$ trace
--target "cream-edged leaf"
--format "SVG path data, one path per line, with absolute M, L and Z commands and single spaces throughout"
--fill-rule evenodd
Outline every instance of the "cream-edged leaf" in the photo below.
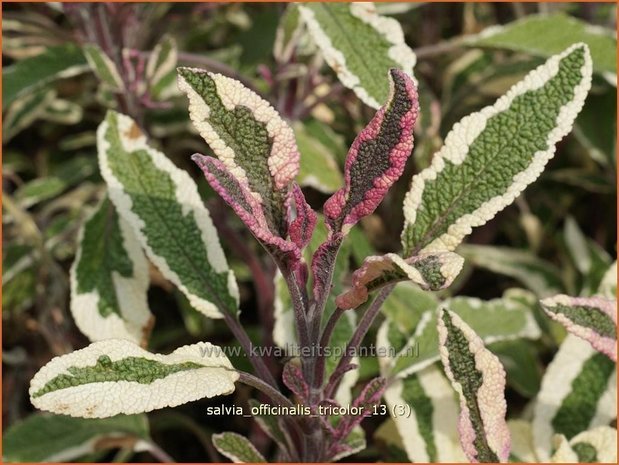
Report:
M 435 291 L 448 287 L 461 271 L 464 262 L 463 258 L 452 252 L 422 254 L 406 259 L 392 253 L 380 256 L 373 256 L 366 258 L 362 266 L 352 274 L 352 288 L 337 297 L 336 302 L 339 307 L 345 309 L 356 308 L 367 300 L 370 293 L 382 287 L 402 281 L 409 280 L 416 284 L 423 289 Z
M 352 89 L 363 102 L 374 108 L 378 108 L 387 98 L 389 86 L 386 76 L 389 69 L 397 68 L 412 76 L 416 58 L 415 53 L 406 45 L 401 25 L 394 19 L 379 15 L 373 3 L 354 2 L 356 3 L 306 3 L 298 6 L 301 17 L 305 23 L 311 36 L 320 49 L 326 61 L 336 73 L 340 81 L 347 87 Z
M 234 463 L 266 463 L 265 459 L 258 451 L 248 439 L 241 435 L 233 432 L 223 432 L 225 433 L 215 434 L 212 437 L 213 444 L 218 451 Z
M 71 311 L 78 327 L 92 342 L 107 339 L 127 339 L 145 347 L 154 320 L 148 308 L 147 291 L 149 283 L 148 264 L 137 238 L 131 228 L 123 219 L 119 218 L 112 204 L 106 197 L 84 224 L 79 235 L 77 252 L 71 271 Z
M 521 338 L 536 339 L 541 335 L 530 306 L 511 297 L 506 293 L 502 298 L 485 301 L 470 297 L 457 297 L 443 301 L 442 305 L 463 320 L 487 344 Z M 439 359 L 439 339 L 437 329 L 437 303 L 435 307 L 422 313 L 413 333 L 394 321 L 387 319 L 379 331 L 377 345 L 390 349 L 389 356 L 381 359 L 383 373 L 403 377 L 416 372 L 430 365 Z
M 97 44 L 90 43 L 83 46 L 83 52 L 92 70 L 100 80 L 104 84 L 114 91 L 120 92 L 124 90 L 124 82 L 115 64 Z
M 608 356 L 613 361 L 617 362 L 617 301 L 598 297 L 572 297 L 561 294 L 541 301 L 542 308 L 551 318 L 560 323 L 571 333 L 589 342 L 592 347 Z
M 458 425 L 462 448 L 471 462 L 507 462 L 510 449 L 510 435 L 505 418 L 507 405 L 505 399 L 505 371 L 497 357 L 484 347 L 483 342 L 467 324 L 454 313 L 441 308 L 438 319 L 438 328 L 441 360 L 447 375 L 460 398 L 460 415 Z
M 150 260 L 157 266 L 164 276 L 178 286 L 197 310 L 212 318 L 222 318 L 222 311 L 235 315 L 238 311 L 238 291 L 233 272 L 229 268 L 211 219 L 198 193 L 196 184 L 187 173 L 177 168 L 165 155 L 149 146 L 146 137 L 130 117 L 110 111 L 98 130 L 98 143 L 99 163 L 102 175 L 108 186 L 109 196 L 120 216 L 130 225 Z
M 188 96 L 190 117 L 195 127 L 233 177 L 262 204 L 265 216 L 273 234 L 286 237 L 286 199 L 289 187 L 299 171 L 299 155 L 293 131 L 268 102 L 236 80 L 199 69 L 178 68 L 178 87 Z
M 59 414 L 85 418 L 103 418 L 121 414 L 130 414 L 146 412 L 161 408 L 175 406 L 203 398 L 233 393 L 238 375 L 221 349 L 208 343 L 200 343 L 181 347 L 168 355 L 153 354 L 126 340 L 111 339 L 93 343 L 87 347 L 53 359 L 36 373 L 31 382 L 29 391 L 31 402 L 39 409 Z
M 458 406 L 453 390 L 445 377 L 436 366 L 432 365 L 416 373 L 392 382 L 385 392 L 384 396 L 390 411 L 403 410 L 397 413 L 407 413 L 405 409 L 411 409 L 410 414 L 398 414 L 393 417 L 409 459 L 413 462 L 433 462 L 437 463 L 448 462 L 465 462 L 466 458 L 459 443 L 457 427 L 458 411 Z
M 569 441 L 578 434 L 591 428 L 608 424 L 617 416 L 616 389 L 616 364 L 604 355 L 595 351 L 589 343 L 569 333 L 545 373 L 535 406 L 533 418 L 533 433 L 536 455 L 540 461 L 549 461 L 553 451 L 553 439 L 556 434 L 563 434 Z
M 173 95 L 178 94 L 178 89 L 176 85 L 176 75 L 175 71 L 177 64 L 178 53 L 176 41 L 172 36 L 166 35 L 159 42 L 155 47 L 149 57 L 146 67 L 145 73 L 148 84 L 150 95 L 157 100 L 163 100 Z
M 554 56 L 515 85 L 494 104 L 464 118 L 456 124 L 446 137 L 444 146 L 433 158 L 432 165 L 414 177 L 404 203 L 405 222 L 402 237 L 405 257 L 422 252 L 454 250 L 474 227 L 483 225 L 497 213 L 511 203 L 531 183 L 538 177 L 555 151 L 555 144 L 570 131 L 575 118 L 581 109 L 591 85 L 591 59 L 588 47 L 583 44 L 576 44 L 559 54 Z

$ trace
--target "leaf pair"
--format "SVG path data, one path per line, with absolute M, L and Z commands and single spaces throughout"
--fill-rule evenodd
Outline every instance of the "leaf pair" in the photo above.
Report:
M 548 160 L 554 155 L 556 143 L 570 131 L 575 118 L 582 107 L 591 84 L 592 63 L 588 47 L 583 44 L 575 44 L 560 54 L 553 57 L 525 77 L 494 104 L 464 118 L 447 135 L 444 146 L 434 157 L 430 166 L 414 177 L 404 203 L 404 227 L 402 233 L 403 256 L 408 258 L 431 254 L 444 254 L 453 252 L 474 227 L 483 225 L 509 204 L 532 182 L 539 176 Z M 340 299 L 352 308 L 363 303 L 365 283 L 370 284 L 375 280 L 363 277 L 363 273 L 376 273 L 377 263 L 391 258 L 378 259 L 371 257 L 356 277 L 357 287 Z M 447 286 L 456 274 L 458 260 L 452 259 L 451 273 L 437 280 Z M 391 282 L 392 267 L 380 264 L 385 270 L 381 283 Z
M 316 222 L 316 216 L 307 203 L 299 187 L 293 181 L 299 170 L 299 155 L 292 129 L 267 102 L 237 81 L 223 76 L 196 69 L 178 68 L 179 87 L 189 97 L 189 111 L 193 123 L 218 158 L 209 157 L 197 154 L 192 157 L 203 171 L 209 184 L 235 211 L 259 241 L 274 255 L 287 262 L 296 263 L 301 260 L 301 250 L 308 242 Z

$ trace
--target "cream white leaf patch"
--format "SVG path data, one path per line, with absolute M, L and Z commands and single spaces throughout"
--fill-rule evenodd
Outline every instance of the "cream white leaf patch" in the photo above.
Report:
M 562 435 L 555 437 L 556 450 L 551 459 L 552 463 L 617 463 L 617 429 L 607 426 L 601 426 L 578 434 L 569 441 Z
M 234 391 L 234 385 L 238 375 L 221 349 L 208 343 L 200 343 L 181 347 L 168 355 L 153 354 L 126 340 L 113 339 L 94 343 L 85 348 L 53 359 L 36 373 L 31 382 L 29 391 L 31 402 L 39 409 L 59 414 L 85 418 L 103 418 L 121 414 L 139 413 L 179 405 L 206 397 L 229 394 Z
M 231 432 L 223 432 L 225 433 L 215 434 L 212 437 L 213 444 L 218 451 L 234 463 L 266 463 L 265 459 L 248 439 L 239 434 Z
M 124 90 L 124 83 L 115 64 L 113 62 L 97 44 L 91 43 L 83 46 L 83 51 L 92 70 L 103 83 L 113 90 L 119 92 Z
M 394 421 L 402 439 L 403 444 L 410 461 L 420 463 L 465 462 L 466 458 L 459 443 L 457 427 L 458 415 L 458 407 L 453 390 L 445 377 L 436 366 L 433 365 L 419 372 L 397 380 L 391 383 L 385 392 L 384 396 L 391 412 L 408 405 L 412 411 L 410 415 L 395 415 Z
M 119 218 L 111 202 L 106 197 L 85 223 L 80 232 L 76 257 L 71 270 L 71 311 L 78 327 L 92 341 L 117 338 L 130 340 L 145 347 L 154 319 L 148 308 L 147 291 L 149 283 L 148 264 L 140 245 L 131 228 L 123 219 Z
M 595 427 L 609 424 L 617 416 L 616 391 L 616 364 L 606 356 L 594 350 L 588 342 L 572 334 L 568 334 L 545 373 L 540 391 L 536 400 L 533 419 L 533 433 L 536 455 L 540 461 L 549 461 L 553 450 L 553 439 L 556 434 L 563 434 L 569 441 L 579 433 Z

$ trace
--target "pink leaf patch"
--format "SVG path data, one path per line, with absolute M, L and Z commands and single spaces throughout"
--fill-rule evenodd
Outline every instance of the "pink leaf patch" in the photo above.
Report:
M 353 309 L 367 301 L 370 292 L 390 284 L 405 280 L 411 280 L 424 289 L 435 291 L 449 286 L 459 273 L 463 265 L 463 258 L 452 252 L 422 254 L 406 259 L 392 253 L 381 256 L 373 256 L 366 258 L 362 266 L 353 273 L 351 289 L 336 298 L 336 304 L 343 309 Z
M 510 435 L 505 418 L 506 413 L 505 388 L 505 372 L 498 358 L 484 347 L 483 341 L 458 315 L 445 309 L 440 309 L 438 323 L 439 346 L 440 354 L 445 371 L 460 399 L 460 408 L 459 429 L 462 448 L 471 462 L 507 462 L 510 450 Z
M 271 230 L 261 203 L 251 192 L 246 185 L 233 176 L 223 163 L 218 159 L 198 154 L 194 154 L 192 158 L 204 172 L 206 178 L 210 185 L 233 209 L 258 240 L 262 242 L 271 252 L 292 258 L 296 261 L 300 260 L 300 250 L 293 242 L 287 241 Z
M 290 192 L 287 203 L 289 220 L 288 233 L 291 240 L 296 244 L 299 249 L 305 248 L 309 242 L 316 224 L 317 218 L 316 214 L 306 201 L 305 197 L 298 184 L 294 183 Z
M 301 368 L 289 361 L 284 367 L 282 375 L 282 379 L 284 383 L 298 398 L 303 403 L 307 403 L 309 398 L 309 387 L 304 378 Z
M 617 301 L 599 297 L 572 297 L 565 295 L 558 295 L 541 301 L 542 307 L 547 314 L 553 319 L 564 325 L 569 332 L 589 342 L 593 348 L 606 355 L 614 361 L 617 361 Z
M 345 166 L 345 186 L 330 197 L 324 205 L 324 212 L 327 224 L 332 232 L 347 232 L 361 218 L 372 213 L 380 203 L 393 183 L 401 176 L 406 162 L 413 148 L 413 129 L 419 112 L 417 89 L 411 78 L 404 72 L 392 68 L 390 72 L 391 90 L 389 100 L 378 112 L 362 132 L 357 136 L 348 153 Z

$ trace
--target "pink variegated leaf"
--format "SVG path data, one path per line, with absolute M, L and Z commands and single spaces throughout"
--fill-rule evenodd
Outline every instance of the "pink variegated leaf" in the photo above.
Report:
M 298 398 L 301 402 L 306 403 L 309 398 L 309 386 L 305 380 L 301 368 L 290 360 L 284 367 L 282 375 L 282 379 L 284 383 Z
M 313 209 L 309 206 L 301 189 L 296 183 L 293 183 L 292 188 L 289 194 L 288 205 L 288 233 L 290 238 L 297 246 L 301 250 L 306 247 L 310 240 L 316 224 L 317 216 Z
M 264 211 L 264 206 L 256 198 L 242 181 L 236 178 L 220 160 L 199 154 L 195 154 L 191 157 L 202 170 L 209 184 L 237 214 L 258 240 L 262 242 L 271 252 L 298 260 L 300 259 L 300 251 L 295 244 L 280 237 L 277 232 L 272 231 Z
M 389 74 L 390 80 L 390 96 L 388 101 L 378 112 L 362 132 L 357 136 L 348 153 L 345 165 L 345 186 L 332 195 L 323 206 L 326 222 L 332 232 L 342 232 L 346 234 L 359 219 L 372 213 L 378 206 L 390 188 L 403 172 L 405 164 L 413 149 L 413 130 L 418 114 L 418 99 L 416 86 L 408 75 L 400 70 L 392 69 Z
M 505 391 L 505 372 L 498 358 L 485 348 L 482 340 L 456 313 L 441 308 L 438 319 L 438 331 L 440 356 L 447 375 L 459 396 L 460 404 L 459 431 L 462 448 L 470 461 L 474 463 L 483 462 L 507 462 L 511 445 L 509 429 L 505 420 L 506 410 Z
M 617 301 L 599 297 L 572 297 L 565 295 L 559 295 L 542 300 L 541 305 L 545 312 L 553 319 L 564 325 L 569 332 L 589 342 L 593 348 L 606 355 L 614 361 L 617 361 Z
M 336 298 L 336 304 L 343 309 L 353 309 L 367 301 L 369 293 L 384 286 L 405 280 L 410 280 L 416 283 L 423 289 L 435 291 L 449 286 L 462 269 L 463 263 L 463 258 L 453 252 L 439 252 L 423 254 L 406 259 L 392 253 L 381 256 L 375 256 L 367 257 L 361 267 L 353 273 L 351 289 L 340 295 Z

